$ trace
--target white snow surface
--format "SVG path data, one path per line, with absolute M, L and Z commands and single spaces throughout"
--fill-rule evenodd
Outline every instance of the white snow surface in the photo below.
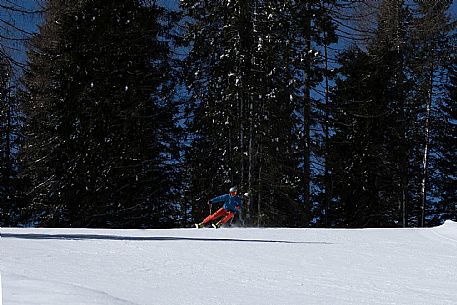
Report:
M 153 304 L 178 305 L 291 304 L 322 304 L 331 305 L 354 304 L 457 305 L 457 223 L 448 221 L 440 227 L 424 229 L 287 229 L 228 228 L 218 229 L 124 230 L 61 229 L 24 229 L 2 228 L 0 242 L 0 265 L 3 305 L 148 305 Z

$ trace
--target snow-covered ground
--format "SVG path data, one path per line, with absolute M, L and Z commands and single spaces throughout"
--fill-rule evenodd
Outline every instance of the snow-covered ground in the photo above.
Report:
M 442 226 L 430 229 L 374 229 L 356 230 L 314 229 L 232 229 L 117 230 L 59 229 L 1 229 L 0 250 L 0 267 L 3 297 L 3 305 L 114 305 L 151 304 L 168 305 L 277 304 L 326 304 L 330 305 L 353 304 L 457 305 L 457 223 L 447 222 Z

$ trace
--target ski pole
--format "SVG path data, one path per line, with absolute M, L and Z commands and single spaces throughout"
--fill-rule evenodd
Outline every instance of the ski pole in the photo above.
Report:
M 209 215 L 212 215 L 212 204 L 208 201 L 209 209 L 209 213 L 210 211 Z M 211 221 L 211 225 L 213 223 L 212 219 Z

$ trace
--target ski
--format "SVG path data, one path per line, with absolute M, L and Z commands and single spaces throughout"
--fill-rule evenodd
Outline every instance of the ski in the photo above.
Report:
M 216 229 L 218 229 L 222 227 L 222 224 L 216 223 L 217 224 L 212 223 L 212 227 Z

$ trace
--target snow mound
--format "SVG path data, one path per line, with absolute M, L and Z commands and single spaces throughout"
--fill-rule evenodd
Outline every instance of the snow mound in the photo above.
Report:
M 452 220 L 447 220 L 443 225 L 433 228 L 432 229 L 433 233 L 440 238 L 442 242 L 447 242 L 449 245 L 457 247 L 457 222 L 451 221 Z
M 444 224 L 440 227 L 451 227 L 455 229 L 457 229 L 457 222 L 450 220 L 446 220 Z

